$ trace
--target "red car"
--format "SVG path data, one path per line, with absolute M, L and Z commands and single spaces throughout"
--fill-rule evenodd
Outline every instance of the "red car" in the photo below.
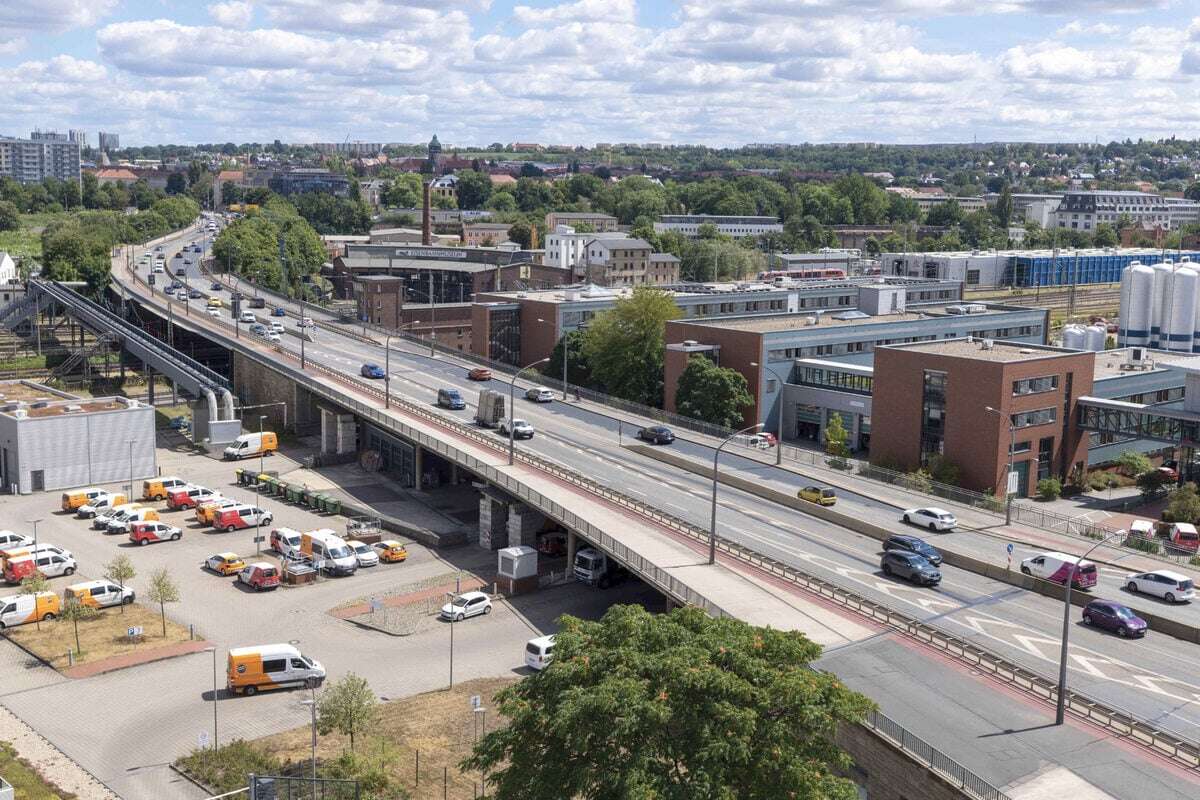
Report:
M 490 381 L 493 376 L 491 370 L 486 368 L 474 368 L 468 372 L 469 379 L 475 381 Z
M 543 554 L 549 556 L 565 556 L 567 552 L 567 538 L 565 534 L 557 532 L 553 532 L 544 535 L 538 542 L 537 547 L 538 551 Z
M 280 585 L 280 579 L 279 570 L 269 562 L 252 562 L 239 571 L 237 575 L 237 581 L 259 591 L 274 589 Z
M 141 546 L 156 542 L 169 541 L 176 541 L 180 539 L 182 534 L 181 529 L 158 521 L 146 521 L 132 524 L 128 537 L 130 541 Z

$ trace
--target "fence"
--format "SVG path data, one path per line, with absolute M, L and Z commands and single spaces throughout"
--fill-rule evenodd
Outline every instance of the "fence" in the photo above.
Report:
M 250 774 L 248 784 L 249 800 L 360 800 L 361 796 L 360 782 L 353 780 L 291 776 L 261 776 Z
M 878 711 L 870 711 L 863 722 L 864 726 L 956 785 L 967 794 L 979 800 L 1012 800 L 1007 795 L 976 774 Z

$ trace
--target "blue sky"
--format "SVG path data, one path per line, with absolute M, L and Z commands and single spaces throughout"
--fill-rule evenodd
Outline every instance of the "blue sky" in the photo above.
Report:
M 124 144 L 266 141 L 426 141 L 432 132 L 451 145 L 525 141 L 578 144 L 648 141 L 736 145 L 751 142 L 1038 140 L 1067 141 L 1200 136 L 1200 3 L 1192 0 L 508 0 L 28 0 L 0 1 L 0 133 L 26 135 L 31 128 L 77 128 L 118 132 Z

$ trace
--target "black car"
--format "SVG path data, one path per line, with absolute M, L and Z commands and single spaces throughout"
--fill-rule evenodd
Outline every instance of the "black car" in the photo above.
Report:
M 941 579 L 941 573 L 921 555 L 909 552 L 893 550 L 884 553 L 881 560 L 881 568 L 885 575 L 904 578 L 914 583 L 928 585 L 937 585 Z
M 199 299 L 204 296 L 198 289 L 193 289 L 189 291 L 188 295 L 190 299 Z
M 187 271 L 186 267 L 180 267 L 175 270 L 175 274 L 178 276 L 187 276 Z
M 940 552 L 919 537 L 906 535 L 893 535 L 884 541 L 883 547 L 884 551 L 902 551 L 914 553 L 923 557 L 934 566 L 939 566 L 943 559 Z
M 224 288 L 222 284 L 214 281 L 210 286 L 210 291 L 220 291 Z
M 671 430 L 664 426 L 649 426 L 639 430 L 637 434 L 637 438 L 655 444 L 669 444 L 675 441 L 675 437 Z

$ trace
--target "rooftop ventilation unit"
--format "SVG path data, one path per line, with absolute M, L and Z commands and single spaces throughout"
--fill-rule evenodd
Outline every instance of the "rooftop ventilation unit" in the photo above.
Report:
M 986 350 L 990 350 L 994 349 L 994 340 L 985 338 L 981 340 L 981 349 Z
M 969 313 L 967 309 L 969 307 L 962 305 L 950 305 L 945 307 L 946 314 L 961 315 Z
M 82 412 L 83 409 L 81 405 L 70 404 L 64 407 L 64 413 L 75 413 Z

